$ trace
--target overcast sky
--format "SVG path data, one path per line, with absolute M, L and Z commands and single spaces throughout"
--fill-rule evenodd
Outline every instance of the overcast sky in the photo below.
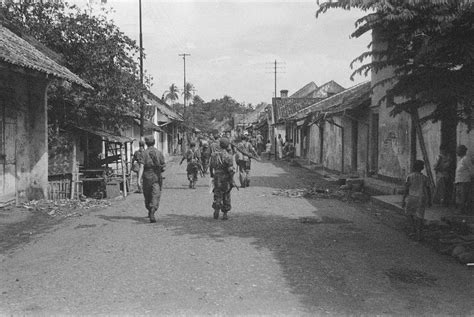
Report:
M 195 86 L 197 94 L 207 101 L 229 95 L 238 101 L 256 104 L 260 102 L 271 102 L 274 91 L 273 61 L 280 62 L 277 77 L 277 91 L 288 89 L 290 94 L 313 80 L 318 86 L 333 79 L 346 88 L 368 79 L 359 77 L 354 81 L 350 81 L 351 70 L 349 66 L 351 60 L 366 50 L 370 37 L 355 39 L 348 38 L 354 29 L 354 22 L 364 14 L 357 11 L 334 10 L 315 19 L 316 1 L 266 1 L 254 2 L 238 0 L 210 1 L 176 1 L 142 0 L 143 22 L 143 43 L 146 55 L 144 69 L 154 77 L 152 91 L 159 96 L 173 83 L 183 87 L 183 59 L 177 55 L 183 53 L 192 54 L 186 60 L 187 81 Z M 109 0 L 108 4 L 115 8 L 114 21 L 131 38 L 138 40 L 139 29 L 138 0 Z

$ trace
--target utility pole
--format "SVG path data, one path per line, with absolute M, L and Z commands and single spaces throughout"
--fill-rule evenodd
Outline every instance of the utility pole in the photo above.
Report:
M 139 57 L 140 61 L 140 80 L 142 90 L 144 81 L 143 76 L 143 46 L 142 25 L 142 4 L 141 6 L 142 1 L 140 0 L 139 1 L 139 47 L 140 53 Z M 145 105 L 142 99 L 140 106 L 140 137 L 143 138 L 144 136 L 144 109 Z
M 283 68 L 285 63 L 283 62 L 279 62 L 276 60 L 273 62 L 271 62 L 271 73 L 269 67 L 266 68 L 268 72 L 266 73 L 270 73 L 274 75 L 274 96 L 276 99 L 277 95 L 277 74 L 282 74 L 284 69 Z M 270 66 L 270 62 L 266 65 Z
M 186 119 L 186 56 L 190 56 L 190 54 L 186 53 L 178 54 L 178 56 L 183 56 L 184 68 L 184 76 L 183 95 L 183 115 L 184 133 L 184 142 L 188 143 L 187 142 Z M 186 150 L 186 146 L 185 144 L 185 148 Z

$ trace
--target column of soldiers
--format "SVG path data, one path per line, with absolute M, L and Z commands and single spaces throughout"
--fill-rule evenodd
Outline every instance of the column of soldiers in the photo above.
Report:
M 183 156 L 180 165 L 186 160 L 187 164 L 186 170 L 190 188 L 195 188 L 199 173 L 203 176 L 209 172 L 212 182 L 213 201 L 212 206 L 214 219 L 219 219 L 221 212 L 223 221 L 228 219 L 228 213 L 231 209 L 231 191 L 234 187 L 238 189 L 234 179 L 235 170 L 234 165 L 234 156 L 239 172 L 240 186 L 244 188 L 250 186 L 250 163 L 252 158 L 258 159 L 257 151 L 249 141 L 247 136 L 243 135 L 232 141 L 227 137 L 214 136 L 199 139 L 199 148 L 196 142 L 190 142 L 190 147 Z M 150 222 L 156 222 L 155 214 L 159 206 L 162 188 L 163 173 L 165 166 L 163 154 L 154 147 L 155 141 L 153 137 L 145 137 L 145 143 L 147 147 L 139 160 L 140 168 L 138 178 L 138 184 L 144 183 L 142 188 L 145 200 L 145 204 Z

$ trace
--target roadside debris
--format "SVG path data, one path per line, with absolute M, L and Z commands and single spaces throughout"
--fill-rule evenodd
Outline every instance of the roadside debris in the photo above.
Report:
M 294 198 L 321 199 L 338 199 L 344 201 L 358 201 L 363 202 L 368 201 L 369 197 L 365 194 L 361 192 L 354 192 L 346 190 L 338 189 L 324 188 L 314 187 L 303 188 L 287 189 L 279 189 L 272 192 L 272 195 Z
M 69 217 L 80 216 L 82 215 L 82 211 L 95 208 L 101 208 L 106 207 L 110 205 L 110 201 L 106 200 L 102 200 L 87 198 L 82 198 L 79 200 L 74 200 L 66 199 L 54 201 L 50 200 L 35 200 L 27 202 L 22 204 L 21 207 L 35 212 L 40 212 L 46 214 L 51 217 L 62 217 L 64 218 Z

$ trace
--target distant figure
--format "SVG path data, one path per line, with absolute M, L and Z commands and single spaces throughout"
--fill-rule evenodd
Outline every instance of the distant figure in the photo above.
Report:
M 271 154 L 271 144 L 270 140 L 267 140 L 265 151 L 267 153 L 268 157 L 269 161 L 270 160 L 272 152 Z
M 180 163 L 180 166 L 185 159 L 187 162 L 187 167 L 186 169 L 187 173 L 187 177 L 189 181 L 189 188 L 194 189 L 198 178 L 198 173 L 201 168 L 201 160 L 200 153 L 198 149 L 196 149 L 196 144 L 193 140 L 190 143 L 190 149 L 187 150 Z
M 263 136 L 262 136 L 260 131 L 258 131 L 257 134 L 256 139 L 257 147 L 257 153 L 260 157 L 261 154 L 264 150 L 264 141 Z
M 463 213 L 472 213 L 471 204 L 472 199 L 471 194 L 472 179 L 474 176 L 474 169 L 471 162 L 469 157 L 467 155 L 467 148 L 463 145 L 458 145 L 456 152 L 460 159 L 457 164 L 455 175 L 456 202 L 457 208 Z
M 284 142 L 282 136 L 281 138 L 281 134 L 278 134 L 277 145 L 277 159 L 282 159 L 283 155 L 283 150 Z
M 259 157 L 258 156 L 252 144 L 248 140 L 247 136 L 243 135 L 240 142 L 237 146 L 236 161 L 238 167 L 239 173 L 239 177 L 241 188 L 250 187 L 250 183 L 251 155 Z
M 155 212 L 158 210 L 161 197 L 162 183 L 163 179 L 162 176 L 165 166 L 165 161 L 162 152 L 154 147 L 155 141 L 154 137 L 145 137 L 145 144 L 147 145 L 147 149 L 143 153 L 143 158 L 140 162 L 139 182 L 143 181 L 143 192 L 145 201 L 145 205 L 148 211 L 148 216 L 151 223 L 156 223 Z
M 283 149 L 283 157 L 289 161 L 290 161 L 295 158 L 295 147 L 293 143 L 292 139 L 288 139 Z
M 140 162 L 143 161 L 143 154 L 145 150 L 145 142 L 141 140 L 139 142 L 139 148 L 138 150 L 134 152 L 132 159 L 132 166 L 131 170 L 136 174 L 137 184 L 137 193 L 141 193 L 142 191 L 142 187 L 138 177 L 140 168 Z
M 207 174 L 208 172 L 210 156 L 211 156 L 211 149 L 207 140 L 203 140 L 202 142 L 201 149 L 201 160 L 202 164 L 203 174 Z
M 446 206 L 450 203 L 452 191 L 453 175 L 453 161 L 452 157 L 448 154 L 446 146 L 440 146 L 440 153 L 434 166 L 434 168 L 436 175 L 436 186 L 434 195 L 433 199 L 433 203 L 442 205 Z
M 413 168 L 413 172 L 408 175 L 405 186 L 405 192 L 403 198 L 402 205 L 405 209 L 405 212 L 410 219 L 413 228 L 413 232 L 417 241 L 422 240 L 424 216 L 426 206 L 431 207 L 431 194 L 428 177 L 422 174 L 421 172 L 424 168 L 424 162 L 420 160 L 416 160 Z

